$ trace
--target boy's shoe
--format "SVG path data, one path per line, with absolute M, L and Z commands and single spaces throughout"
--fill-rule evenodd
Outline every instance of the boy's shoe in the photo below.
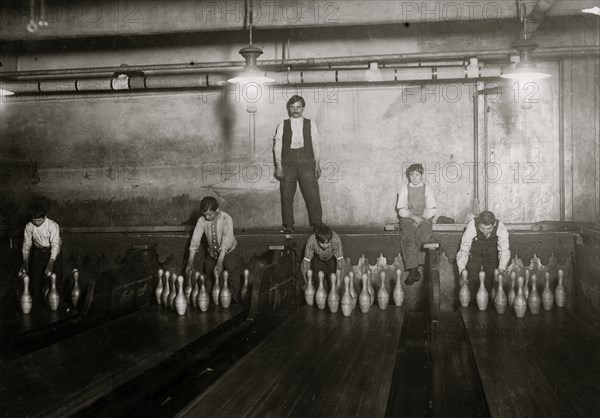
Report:
M 420 272 L 419 274 L 418 268 L 411 268 L 409 274 L 405 280 L 406 285 L 410 286 L 414 284 L 416 282 L 420 281 L 421 277 Z

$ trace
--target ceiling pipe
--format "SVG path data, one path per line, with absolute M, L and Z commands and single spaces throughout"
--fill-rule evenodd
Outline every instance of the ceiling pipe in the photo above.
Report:
M 521 29 L 518 39 L 526 39 L 532 36 L 534 32 L 538 29 L 547 13 L 553 6 L 557 0 L 538 0 L 533 9 L 525 18 L 527 22 L 526 28 Z
M 361 56 L 326 57 L 318 58 L 261 60 L 261 68 L 265 70 L 278 70 L 285 71 L 289 68 L 296 69 L 300 68 L 313 69 L 331 69 L 336 66 L 347 65 L 362 65 L 366 67 L 372 62 L 377 62 L 381 67 L 391 66 L 395 64 L 410 63 L 425 64 L 429 61 L 467 60 L 471 57 L 478 57 L 479 61 L 506 61 L 509 55 L 514 54 L 514 49 L 509 49 L 485 51 L 472 51 L 396 54 Z M 59 69 L 4 72 L 0 72 L 0 80 L 13 80 L 40 77 L 56 77 L 76 75 L 81 76 L 93 76 L 124 72 L 141 71 L 147 74 L 165 72 L 186 72 L 194 73 L 217 69 L 230 70 L 242 68 L 246 62 L 238 61 L 215 62 L 142 65 Z M 554 59 L 577 55 L 600 55 L 600 50 L 595 46 L 582 46 L 578 47 L 549 47 L 536 49 L 536 58 L 541 59 Z

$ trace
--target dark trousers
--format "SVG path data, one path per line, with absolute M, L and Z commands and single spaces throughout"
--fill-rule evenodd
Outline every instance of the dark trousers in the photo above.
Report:
M 322 270 L 325 274 L 324 281 L 324 286 L 326 291 L 328 292 L 331 285 L 330 277 L 332 273 L 336 273 L 337 264 L 337 260 L 334 258 L 324 261 L 315 256 L 311 259 L 311 268 L 313 272 L 313 283 L 316 289 L 318 286 L 318 272 Z
M 401 247 L 405 270 L 407 270 L 418 267 L 420 263 L 421 245 L 429 239 L 432 233 L 432 220 L 430 219 L 423 222 L 413 231 L 412 228 L 415 223 L 411 218 L 400 218 L 400 234 L 402 242 Z
M 30 292 L 32 296 L 33 303 L 32 308 L 32 313 L 36 314 L 41 313 L 46 303 L 44 292 L 50 289 L 51 281 L 44 273 L 49 260 L 51 252 L 51 248 L 42 248 L 32 245 L 31 250 L 28 273 L 30 278 Z M 57 279 L 56 284 L 59 295 L 61 295 L 61 304 L 63 303 L 62 288 L 63 288 L 62 277 L 62 269 L 60 253 L 54 264 L 53 272 L 56 273 Z
M 310 225 L 322 223 L 322 210 L 318 183 L 315 177 L 315 162 L 305 158 L 303 149 L 297 150 L 291 149 L 286 159 L 282 164 L 284 172 L 284 177 L 280 182 L 281 201 L 282 211 L 282 220 L 284 226 L 293 226 L 295 222 L 294 219 L 293 206 L 294 198 L 297 188 L 298 183 L 308 211 L 309 221 Z
M 232 294 L 232 299 L 235 303 L 239 303 L 241 286 L 243 282 L 242 273 L 243 275 L 243 268 L 242 261 L 239 256 L 239 252 L 237 248 L 235 250 L 225 256 L 223 264 L 223 268 L 229 273 L 229 277 L 228 284 Z M 203 268 L 204 273 L 207 279 L 207 289 L 210 294 L 215 282 L 215 277 L 213 272 L 217 262 L 217 259 L 210 256 L 211 255 L 206 255 L 204 259 Z M 221 275 L 219 279 L 219 286 L 223 288 L 223 279 Z
M 486 275 L 485 284 L 487 291 L 491 293 L 491 290 L 493 286 L 494 269 L 498 268 L 499 262 L 496 243 L 492 243 L 494 244 L 480 248 L 472 248 L 466 267 L 468 271 L 469 289 L 471 293 L 471 299 L 473 300 L 480 285 L 479 278 L 479 273 L 482 267 Z

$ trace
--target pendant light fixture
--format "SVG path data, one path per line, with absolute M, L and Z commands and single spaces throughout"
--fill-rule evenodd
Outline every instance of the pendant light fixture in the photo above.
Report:
M 502 74 L 501 77 L 506 79 L 519 80 L 538 80 L 551 77 L 551 75 L 537 70 L 536 65 L 533 61 L 531 56 L 533 51 L 538 47 L 537 43 L 528 38 L 531 36 L 527 30 L 527 16 L 526 5 L 523 3 L 519 3 L 522 7 L 521 16 L 521 20 L 523 23 L 523 29 L 517 40 L 513 43 L 513 47 L 519 52 L 520 60 L 512 71 Z
M 246 62 L 244 69 L 238 76 L 226 80 L 231 83 L 241 83 L 239 84 L 253 83 L 262 84 L 274 82 L 275 80 L 265 75 L 257 66 L 257 59 L 263 52 L 261 48 L 252 45 L 252 31 L 253 27 L 252 16 L 252 0 L 247 0 L 245 11 L 246 17 L 246 23 L 249 30 L 249 46 L 242 48 L 239 52 L 244 58 Z

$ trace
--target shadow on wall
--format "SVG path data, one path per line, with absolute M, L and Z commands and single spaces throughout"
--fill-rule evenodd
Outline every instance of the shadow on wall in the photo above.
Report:
M 51 201 L 48 217 L 58 223 L 61 227 L 122 226 L 194 225 L 200 215 L 199 209 L 200 198 L 192 198 L 186 193 L 172 198 L 154 199 L 143 197 L 138 197 L 121 200 L 107 199 L 79 200 Z M 29 219 L 27 212 L 28 199 L 17 200 L 6 195 L 0 194 L 0 227 L 20 231 Z

